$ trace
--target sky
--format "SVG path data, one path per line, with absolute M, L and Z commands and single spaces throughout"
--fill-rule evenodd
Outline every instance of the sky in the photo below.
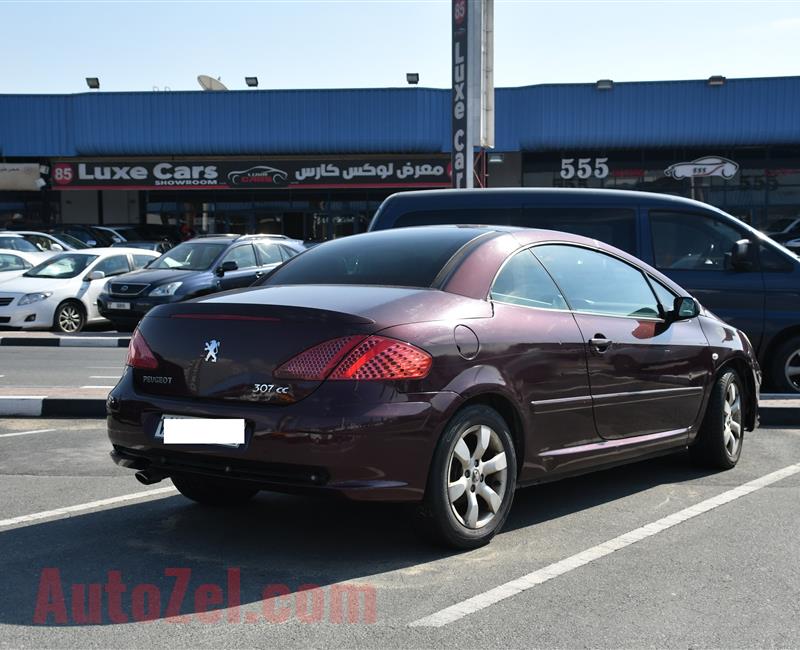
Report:
M 258 76 L 261 88 L 395 87 L 405 85 L 406 72 L 419 72 L 421 86 L 445 88 L 450 86 L 450 0 L 186 1 L 0 1 L 0 29 L 3 55 L 0 70 L 0 93 L 86 93 L 85 76 L 99 77 L 103 91 L 199 90 L 197 74 L 219 77 L 230 89 L 246 89 L 244 76 Z M 593 82 L 604 77 L 619 81 L 697 79 L 720 73 L 728 78 L 800 75 L 800 0 L 770 1 L 577 1 L 495 0 L 495 86 Z

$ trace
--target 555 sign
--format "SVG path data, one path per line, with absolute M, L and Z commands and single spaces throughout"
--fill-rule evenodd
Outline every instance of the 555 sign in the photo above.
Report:
M 562 158 L 561 162 L 560 177 L 564 180 L 570 180 L 575 178 L 583 180 L 593 177 L 600 179 L 606 178 L 609 174 L 608 157 L 598 157 L 596 158 Z

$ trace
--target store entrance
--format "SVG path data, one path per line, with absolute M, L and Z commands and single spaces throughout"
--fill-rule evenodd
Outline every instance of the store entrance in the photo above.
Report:
M 175 201 L 157 200 L 170 198 L 167 192 L 148 192 L 147 209 L 147 222 L 178 226 L 187 237 L 203 234 L 279 234 L 309 242 L 320 242 L 367 231 L 371 218 L 388 192 L 328 192 L 310 197 L 308 192 L 285 193 L 255 192 L 242 193 L 234 192 L 203 193 L 201 200 L 186 201 L 200 192 L 175 197 Z

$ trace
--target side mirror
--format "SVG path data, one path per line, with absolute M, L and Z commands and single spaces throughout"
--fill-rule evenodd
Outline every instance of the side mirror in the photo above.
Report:
M 64 252 L 64 248 L 61 245 L 57 243 L 53 243 L 51 246 L 51 250 L 54 251 Z
M 700 311 L 699 305 L 695 299 L 691 297 L 676 297 L 674 300 L 673 309 L 669 314 L 669 320 L 674 322 L 675 321 L 687 320 L 695 317 L 699 315 Z
M 234 271 L 238 269 L 238 264 L 234 261 L 230 260 L 222 263 L 216 270 L 216 275 L 220 277 L 224 276 L 224 273 Z
M 106 277 L 106 274 L 102 271 L 93 271 L 88 273 L 85 279 L 91 281 L 102 279 Z
M 730 261 L 732 269 L 736 271 L 748 271 L 753 268 L 752 247 L 750 240 L 746 239 L 741 239 L 735 243 L 732 249 Z

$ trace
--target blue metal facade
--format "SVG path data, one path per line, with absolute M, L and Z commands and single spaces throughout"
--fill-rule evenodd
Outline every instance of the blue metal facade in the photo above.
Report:
M 418 153 L 449 151 L 450 91 L 445 89 L 399 88 L 387 89 L 97 93 L 66 95 L 0 95 L 0 157 L 36 157 L 190 155 Z M 734 146 L 800 143 L 800 77 L 777 78 L 731 79 L 721 86 L 710 86 L 704 81 L 616 83 L 611 90 L 597 90 L 594 84 L 560 84 L 498 89 L 496 93 L 496 151 L 547 151 L 574 148 L 628 148 L 719 145 Z

